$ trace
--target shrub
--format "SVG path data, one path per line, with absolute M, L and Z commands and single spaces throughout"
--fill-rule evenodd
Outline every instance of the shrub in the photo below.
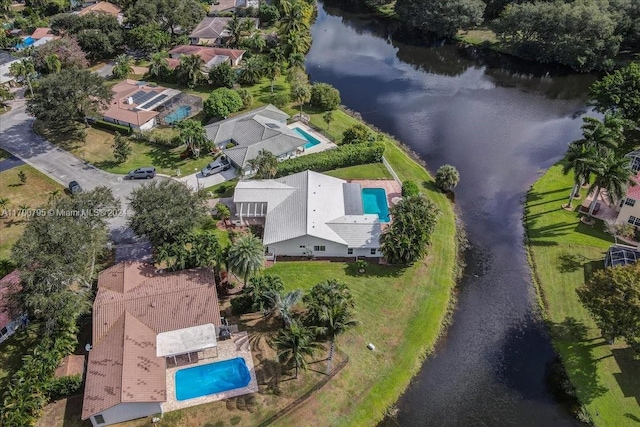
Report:
M 129 135 L 132 133 L 132 129 L 130 127 L 109 122 L 102 120 L 92 120 L 92 126 L 94 127 L 116 132 L 119 132 L 124 135 Z
M 55 401 L 79 393 L 82 385 L 82 375 L 76 375 L 59 378 L 52 378 L 47 385 L 47 393 L 50 401 Z
M 384 144 L 374 143 L 364 144 L 341 146 L 334 149 L 286 160 L 278 164 L 278 171 L 276 176 L 280 177 L 307 170 L 311 170 L 319 172 L 356 165 L 381 162 L 384 151 Z
M 451 165 L 442 165 L 437 171 L 435 177 L 435 183 L 438 188 L 443 192 L 451 191 L 458 183 L 460 178 L 459 173 L 455 167 Z
M 210 117 L 216 117 L 225 118 L 231 114 L 241 109 L 243 105 L 240 95 L 236 91 L 226 88 L 220 88 L 211 92 L 208 98 L 204 101 L 203 110 Z
M 216 66 L 209 71 L 209 79 L 214 87 L 219 88 L 221 87 L 232 88 L 236 80 L 236 73 L 228 63 L 223 63 Z
M 341 104 L 341 100 L 339 91 L 330 85 L 325 83 L 314 83 L 311 88 L 311 93 L 310 104 L 314 107 L 319 109 L 322 111 L 334 110 Z
M 242 295 L 231 299 L 231 307 L 233 315 L 239 315 L 249 313 L 252 309 L 252 300 L 245 295 Z
M 260 20 L 265 26 L 270 26 L 276 22 L 280 19 L 280 14 L 278 9 L 276 6 L 267 4 L 266 2 L 261 2 L 258 11 L 258 16 Z
M 375 139 L 375 135 L 365 126 L 361 124 L 356 124 L 351 127 L 343 132 L 342 144 L 357 144 L 365 142 L 373 142 Z
M 421 193 L 420 192 L 418 185 L 413 181 L 408 180 L 410 181 L 407 181 L 403 182 L 402 187 L 402 196 L 404 197 L 415 196 Z
M 288 104 L 289 100 L 289 96 L 283 93 L 275 93 L 268 96 L 268 102 L 277 107 L 278 108 L 282 108 L 286 106 Z
M 243 104 L 243 108 L 247 108 L 252 105 L 253 101 L 253 97 L 250 91 L 246 89 L 242 88 L 237 90 L 237 92 L 241 99 Z

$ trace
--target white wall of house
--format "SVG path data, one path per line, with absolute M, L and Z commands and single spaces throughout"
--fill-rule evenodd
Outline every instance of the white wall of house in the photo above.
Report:
M 103 119 L 104 121 L 120 125 L 129 127 L 135 131 L 144 131 L 152 129 L 156 123 L 155 118 L 153 118 L 147 122 L 139 126 L 129 123 L 104 116 Z
M 4 342 L 7 339 L 12 335 L 23 325 L 26 320 L 26 316 L 22 316 L 17 318 L 11 321 L 6 325 L 2 326 L 0 329 L 0 343 Z
M 266 251 L 275 255 L 277 260 L 277 256 L 302 256 L 331 257 L 349 257 L 353 256 L 366 257 L 381 257 L 380 252 L 376 250 L 376 254 L 371 254 L 370 248 L 354 248 L 350 255 L 349 249 L 346 245 L 307 235 L 300 237 L 276 243 L 269 244 Z
M 161 407 L 160 402 L 151 402 L 147 403 L 122 403 L 106 410 L 99 414 L 90 417 L 93 427 L 100 427 L 148 416 L 161 413 Z M 103 417 L 105 423 L 98 423 L 96 419 L 99 415 Z
M 626 197 L 622 203 L 616 222 L 620 224 L 626 224 L 628 223 L 640 227 L 640 201 Z
M 0 65 L 0 84 L 5 84 L 5 83 L 9 84 L 11 82 L 15 81 L 15 77 L 10 74 L 10 68 L 11 64 L 21 61 L 17 57 L 16 60 L 2 65 Z

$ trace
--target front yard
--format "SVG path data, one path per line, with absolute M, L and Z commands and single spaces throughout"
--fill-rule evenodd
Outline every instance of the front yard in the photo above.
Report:
M 571 176 L 562 176 L 561 165 L 555 165 L 533 186 L 528 196 L 526 222 L 529 250 L 535 279 L 539 289 L 544 313 L 552 334 L 554 347 L 561 357 L 571 382 L 575 386 L 579 400 L 586 408 L 596 426 L 627 426 L 636 425 L 640 419 L 640 364 L 633 359 L 632 351 L 620 340 L 611 346 L 607 344 L 589 314 L 579 301 L 575 289 L 588 279 L 594 270 L 603 268 L 604 253 L 613 242 L 612 237 L 603 231 L 600 220 L 592 228 L 580 222 L 577 211 L 567 212 L 560 206 L 567 202 L 573 184 Z M 578 208 L 580 200 L 573 203 Z

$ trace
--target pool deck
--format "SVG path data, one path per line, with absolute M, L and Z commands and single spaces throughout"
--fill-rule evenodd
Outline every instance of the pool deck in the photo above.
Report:
M 394 180 L 365 180 L 355 179 L 349 181 L 351 182 L 360 184 L 361 188 L 381 188 L 385 189 L 387 200 L 388 207 L 390 208 L 396 204 L 400 200 L 402 196 L 401 191 L 401 186 Z
M 232 336 L 231 339 L 217 342 L 217 357 L 209 358 L 200 360 L 196 363 L 185 366 L 173 368 L 167 368 L 166 373 L 166 379 L 167 401 L 161 404 L 162 413 L 227 399 L 246 394 L 258 392 L 258 387 L 253 359 L 250 348 L 249 339 L 246 332 L 241 332 Z M 196 366 L 209 364 L 231 359 L 241 356 L 245 361 L 251 377 L 251 380 L 247 386 L 219 393 L 181 401 L 176 400 L 175 383 L 175 374 L 178 370 L 191 368 Z
M 309 126 L 301 122 L 293 122 L 287 126 L 291 129 L 299 128 L 311 135 L 315 138 L 320 141 L 320 143 L 310 148 L 305 148 L 304 153 L 297 155 L 300 156 L 320 152 L 338 147 L 336 144 L 330 141 L 324 136 Z

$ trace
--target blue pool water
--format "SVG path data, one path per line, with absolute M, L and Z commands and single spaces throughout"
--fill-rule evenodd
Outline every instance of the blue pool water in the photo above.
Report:
M 307 149 L 319 144 L 320 144 L 320 141 L 308 133 L 304 130 L 300 128 L 297 127 L 293 129 L 295 131 L 302 136 L 309 142 L 303 146 L 305 147 L 303 148 Z
M 202 365 L 177 371 L 175 375 L 176 399 L 180 401 L 218 393 L 247 386 L 251 379 L 249 371 L 243 358 L 237 358 L 210 364 Z
M 174 111 L 167 115 L 163 120 L 168 124 L 172 124 L 176 122 L 184 119 L 190 115 L 191 111 L 191 106 L 180 106 Z
M 17 44 L 15 46 L 16 49 L 19 50 L 24 49 L 34 44 L 36 42 L 35 41 L 31 36 L 27 37 Z
M 386 192 L 383 188 L 362 188 L 362 193 L 363 209 L 365 214 L 377 214 L 381 222 L 389 222 L 390 220 Z

